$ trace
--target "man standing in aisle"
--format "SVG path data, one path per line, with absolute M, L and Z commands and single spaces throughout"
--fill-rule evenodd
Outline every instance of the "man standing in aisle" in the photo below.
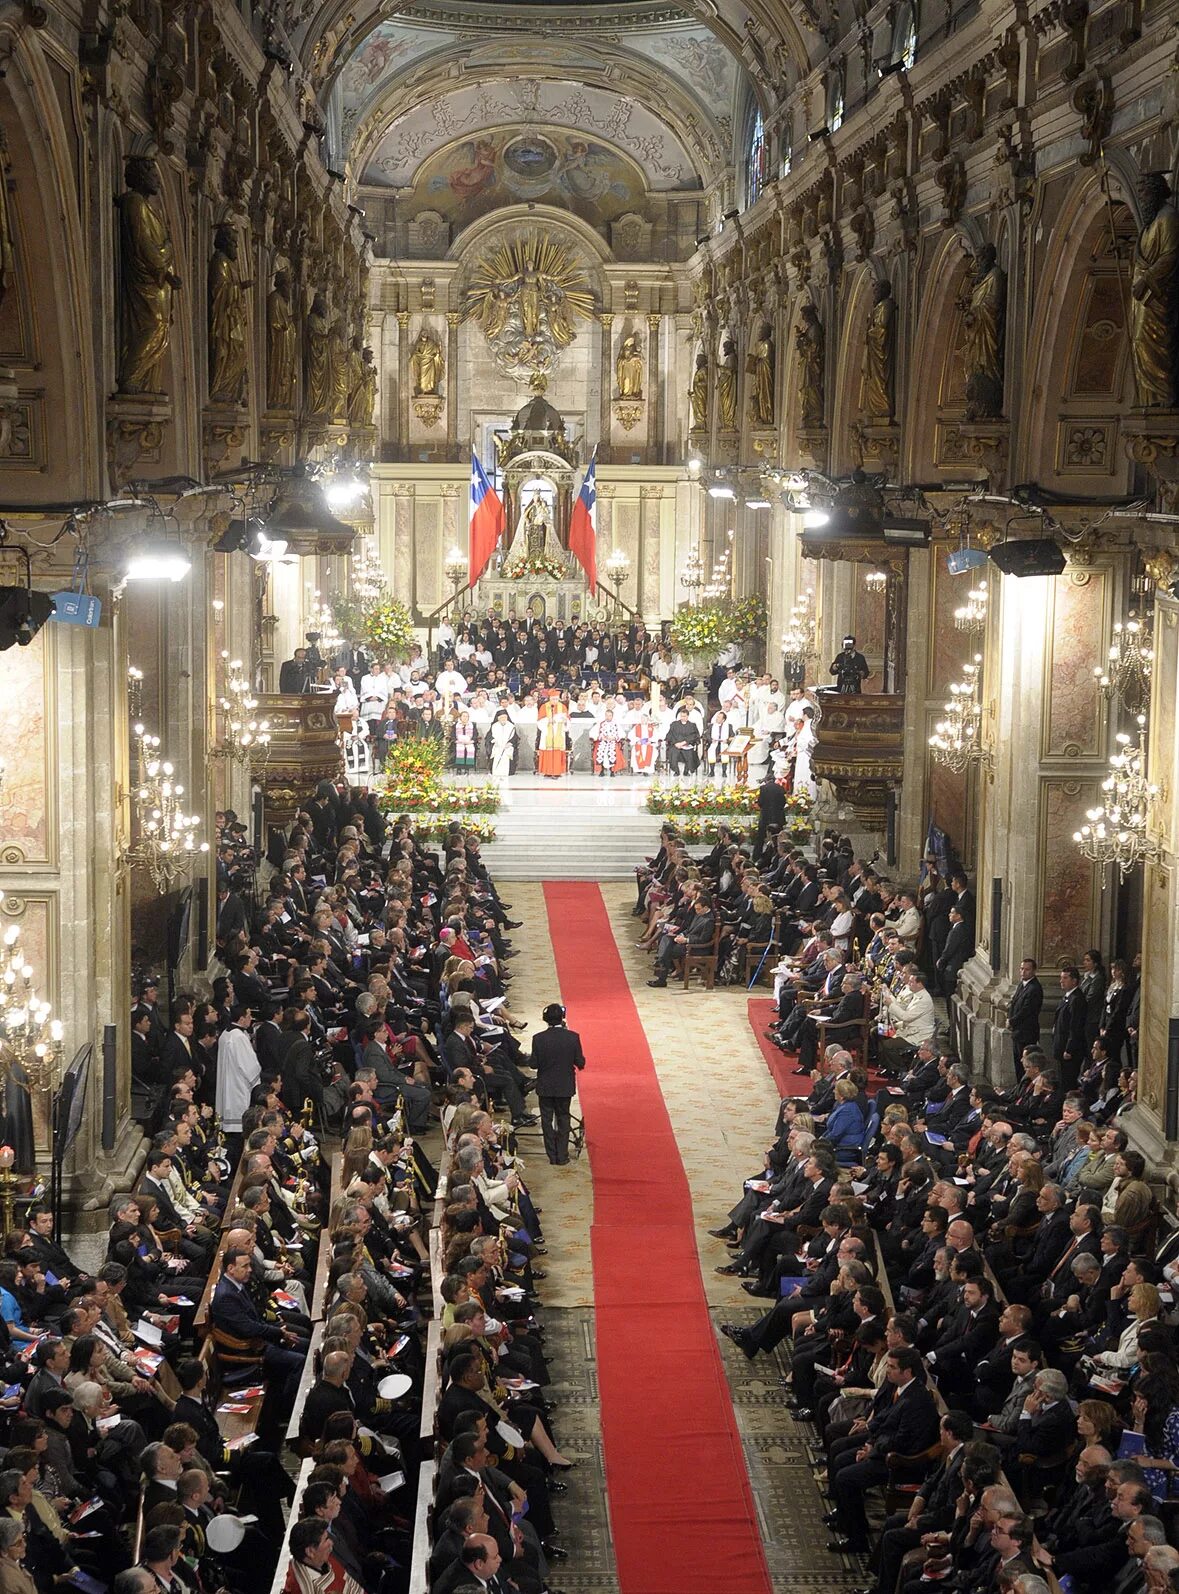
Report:
M 542 1016 L 547 1028 L 534 1038 L 531 1049 L 531 1063 L 536 1072 L 536 1089 L 546 1152 L 549 1162 L 558 1166 L 567 1164 L 570 1130 L 570 1102 L 576 1091 L 575 1073 L 586 1066 L 579 1035 L 567 1028 L 565 1007 L 553 1002 L 544 1009 Z
M 249 1034 L 253 1021 L 252 1009 L 236 1004 L 230 1011 L 230 1023 L 218 1041 L 215 1105 L 223 1127 L 231 1168 L 240 1160 L 243 1141 L 242 1130 L 243 1115 L 249 1106 L 252 1092 L 260 1078 L 260 1066 Z

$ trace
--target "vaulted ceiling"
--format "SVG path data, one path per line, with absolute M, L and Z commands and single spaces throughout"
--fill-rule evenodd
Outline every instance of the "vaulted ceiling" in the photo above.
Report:
M 400 190 L 440 151 L 466 139 L 476 160 L 479 135 L 499 131 L 501 148 L 513 129 L 563 129 L 636 163 L 651 191 L 709 188 L 732 162 L 754 99 L 766 110 L 793 83 L 806 59 L 803 37 L 786 12 L 772 25 L 739 0 L 693 0 L 699 11 L 657 0 L 588 0 L 574 6 L 522 0 L 490 10 L 469 0 L 419 0 L 402 6 L 379 0 L 325 0 L 299 28 L 301 54 L 328 114 L 333 153 L 357 182 Z

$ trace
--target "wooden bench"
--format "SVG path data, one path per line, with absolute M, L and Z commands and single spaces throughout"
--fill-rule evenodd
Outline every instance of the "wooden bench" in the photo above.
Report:
M 315 1323 L 286 1431 L 286 1445 L 296 1454 L 304 1457 L 309 1456 L 312 1448 L 311 1443 L 300 1438 L 299 1433 L 303 1411 L 308 1393 L 317 1380 L 317 1358 L 324 1336 L 324 1322 Z
M 296 1478 L 295 1494 L 289 1516 L 289 1524 L 294 1525 L 300 1518 L 301 1499 L 315 1465 L 313 1459 L 309 1458 L 303 1460 Z M 290 1567 L 289 1533 L 284 1537 L 271 1587 L 271 1594 L 281 1594 L 285 1586 Z
M 412 1541 L 413 1547 L 408 1587 L 409 1594 L 428 1594 L 429 1583 L 428 1564 L 432 1546 L 431 1522 L 435 1482 L 435 1463 L 431 1460 L 423 1460 L 420 1465 L 417 1497 L 414 1516 Z
M 322 1227 L 310 1302 L 310 1314 L 313 1322 L 321 1321 L 325 1314 L 328 1294 L 332 1252 L 331 1231 L 332 1218 L 342 1198 L 343 1156 L 338 1152 L 332 1156 L 328 1220 Z
M 428 1455 L 432 1453 L 435 1442 L 435 1421 L 440 1392 L 442 1347 L 441 1343 L 442 1329 L 439 1320 L 434 1320 L 428 1327 L 425 1354 L 425 1364 L 422 1393 L 420 1434 L 421 1454 Z

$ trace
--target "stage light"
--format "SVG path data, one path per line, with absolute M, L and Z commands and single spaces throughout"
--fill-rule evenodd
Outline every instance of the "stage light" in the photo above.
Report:
M 734 500 L 736 495 L 732 486 L 722 483 L 716 483 L 709 486 L 707 490 L 710 497 L 722 500 Z
M 746 500 L 745 505 L 746 509 L 760 510 L 769 509 L 771 506 L 769 499 L 756 498 Z
M 191 570 L 191 562 L 179 545 L 161 542 L 144 545 L 129 556 L 123 572 L 123 583 L 135 581 L 167 580 L 178 584 Z
M 830 521 L 830 513 L 826 510 L 815 508 L 809 508 L 803 514 L 803 524 L 806 529 L 817 529 L 827 526 Z

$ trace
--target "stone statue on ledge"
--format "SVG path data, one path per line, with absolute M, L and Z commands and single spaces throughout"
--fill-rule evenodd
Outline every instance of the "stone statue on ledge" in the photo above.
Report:
M 1131 352 L 1138 405 L 1145 408 L 1172 408 L 1175 402 L 1175 378 L 1176 326 L 1179 316 L 1179 214 L 1172 202 L 1169 183 L 1160 171 L 1141 175 L 1138 190 L 1143 222 L 1135 247 L 1132 271 L 1130 317 Z
M 118 392 L 135 395 L 158 394 L 162 392 L 164 360 L 169 347 L 174 292 L 183 285 L 173 268 L 173 249 L 165 217 L 155 203 L 161 185 L 153 159 L 137 156 L 126 162 L 127 190 L 115 201 L 120 211 L 120 345 L 118 369 Z
M 962 306 L 964 333 L 963 355 L 966 371 L 966 417 L 969 422 L 1001 418 L 1003 410 L 1004 386 L 1003 378 L 1006 293 L 1006 274 L 998 264 L 995 246 L 986 243 L 975 256 L 971 286 Z
M 886 279 L 875 283 L 873 302 L 868 314 L 865 335 L 863 404 L 865 417 L 872 422 L 891 425 L 895 417 L 895 306 L 891 283 Z

